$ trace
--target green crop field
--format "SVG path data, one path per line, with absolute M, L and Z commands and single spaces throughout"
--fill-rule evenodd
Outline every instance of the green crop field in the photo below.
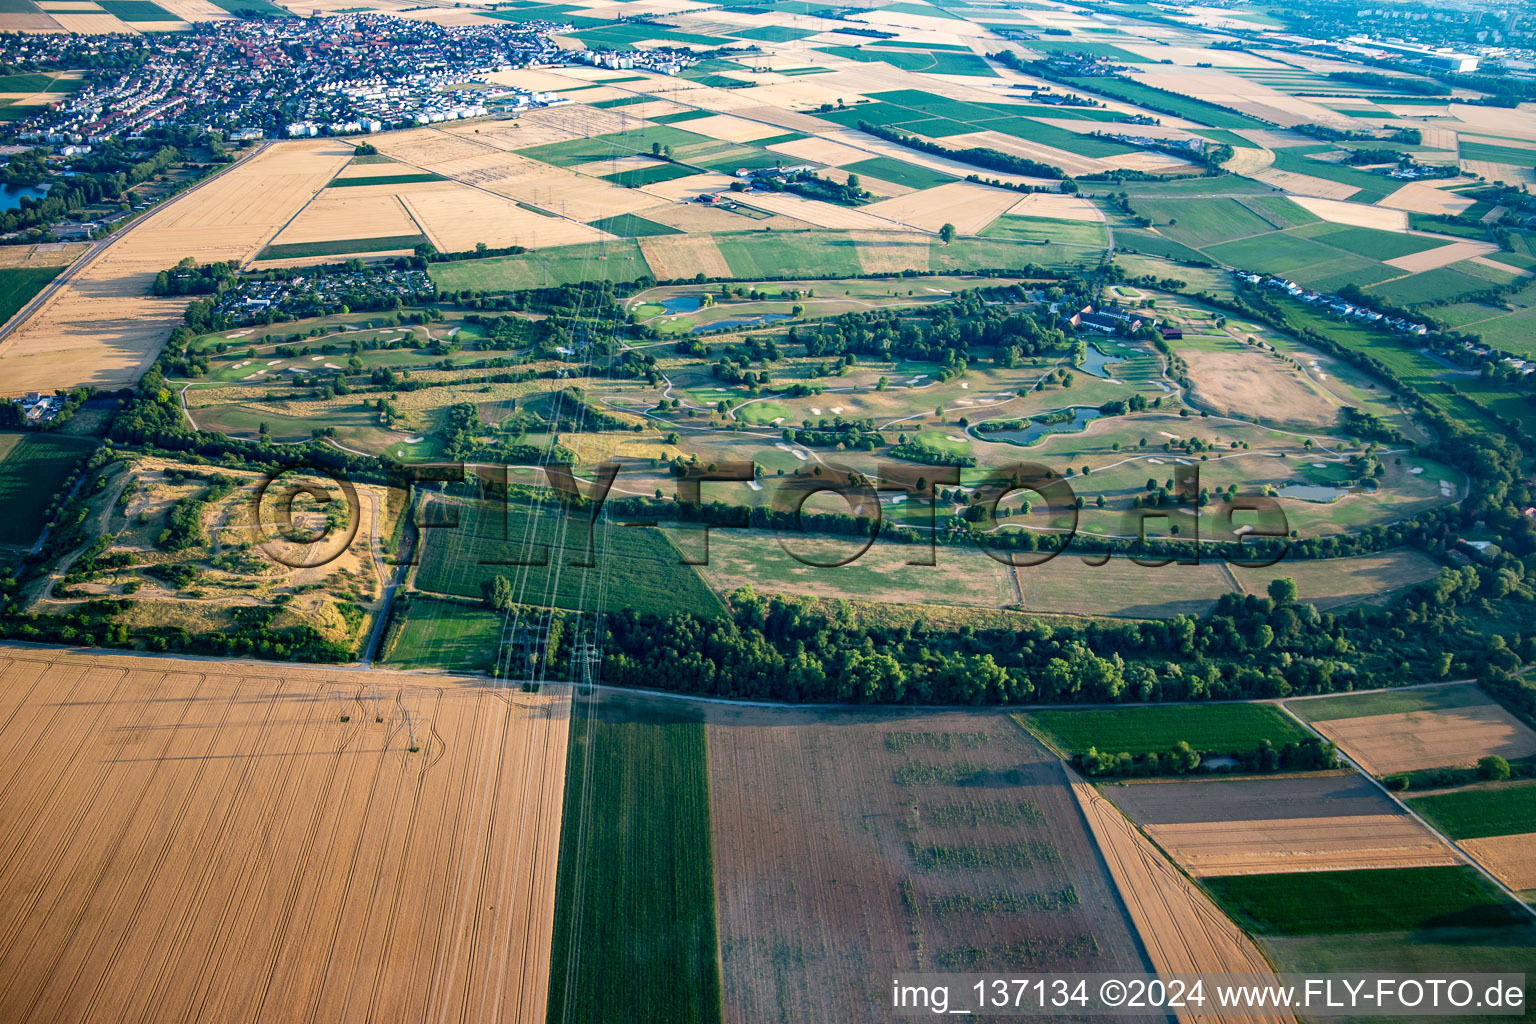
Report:
M 1274 232 L 1275 225 L 1234 198 L 1210 198 L 1150 199 L 1136 201 L 1137 212 L 1150 218 L 1161 234 L 1195 248 L 1244 237 Z
M 1450 684 L 1442 686 L 1393 690 L 1293 701 L 1288 704 L 1289 709 L 1310 722 L 1339 720 L 1380 715 L 1452 709 L 1488 704 L 1488 699 L 1472 684 Z
M 1536 150 L 1472 141 L 1462 137 L 1458 144 L 1459 155 L 1462 160 L 1512 164 L 1528 168 L 1536 165 Z
M 981 231 L 981 237 L 1030 242 L 1046 242 L 1070 246 L 1080 246 L 1099 249 L 1107 248 L 1108 236 L 1104 223 L 1090 221 L 1074 221 L 1007 215 L 1003 215 Z
M 70 474 L 83 463 L 95 446 L 95 441 L 89 439 L 39 432 L 0 432 L 0 507 L 7 511 L 0 524 L 0 545 L 28 546 L 35 542 L 46 524 L 44 514 L 49 501 Z
M 633 214 L 624 214 L 589 222 L 591 226 L 621 237 L 640 237 L 683 233 L 678 229 L 643 218 Z
M 704 1024 L 721 1021 L 723 1012 L 716 920 L 706 731 L 703 722 L 603 704 L 594 707 L 577 704 L 572 715 L 550 973 L 548 1021 L 604 1023 L 625 1020 L 686 1021 Z
M 606 607 L 660 613 L 682 611 L 706 615 L 723 611 L 719 601 L 666 537 L 656 530 L 610 526 L 594 538 L 594 560 L 600 568 L 581 568 L 568 563 L 587 560 L 588 524 L 579 516 L 566 523 L 560 513 L 548 507 L 536 513 L 520 504 L 475 503 L 449 506 L 460 516 L 457 527 L 424 527 L 420 563 L 415 579 L 416 588 L 429 592 L 475 598 L 482 597 L 482 585 L 499 575 L 512 582 L 514 599 L 522 603 L 591 611 L 597 604 L 599 586 L 606 585 Z M 549 565 L 525 566 L 514 562 L 547 560 Z
M 1122 77 L 1094 78 L 1071 78 L 1070 83 L 1075 87 L 1124 100 L 1133 104 L 1142 103 L 1174 111 L 1176 115 L 1215 128 L 1268 128 L 1266 123 L 1237 111 L 1193 98 L 1165 92 Z
M 1456 866 L 1293 873 L 1209 878 L 1203 880 L 1225 910 L 1248 929 L 1262 935 L 1316 935 L 1440 928 L 1496 926 L 1516 922 L 1518 911 L 1471 868 Z
M 1255 749 L 1265 739 L 1278 746 L 1307 739 L 1305 730 L 1275 707 L 1265 704 L 1184 704 L 1107 709 L 1062 710 L 1048 709 L 1029 712 L 1027 717 L 1053 738 L 1058 745 L 1074 753 L 1094 747 L 1104 752 L 1140 754 L 1165 751 L 1183 740 L 1199 751 L 1220 753 Z
M 149 0 L 98 0 L 100 8 L 127 23 L 142 22 L 173 22 L 184 20 Z
M 1516 782 L 1411 798 L 1410 802 L 1414 809 L 1453 839 L 1471 839 L 1484 837 L 1536 833 L 1536 782 Z
M 50 282 L 61 273 L 64 267 L 43 267 L 35 268 L 23 267 L 0 269 L 0 323 L 7 321 L 36 296 Z
M 882 50 L 871 47 L 823 46 L 816 48 L 832 55 L 866 63 L 883 62 L 906 71 L 979 77 L 998 77 L 996 71 L 982 58 L 974 54 L 940 51 L 930 52 L 906 50 Z
M 412 235 L 319 241 L 268 245 L 257 258 L 262 260 L 292 259 L 378 252 L 409 249 L 428 241 L 424 235 Z
M 327 188 L 340 188 L 379 185 L 396 185 L 447 180 L 443 176 L 430 172 L 420 172 L 395 175 L 377 175 L 334 178 L 328 183 Z
M 1440 247 L 1450 243 L 1450 239 L 1437 239 L 1369 228 L 1334 224 L 1320 223 L 1298 229 L 1295 233 L 1369 258 L 1383 261 Z
M 593 281 L 629 282 L 652 273 L 637 245 L 631 238 L 614 241 L 556 247 L 514 256 L 430 264 L 429 273 L 438 286 L 447 290 L 507 291 Z
M 609 174 L 600 175 L 601 178 L 624 187 L 634 188 L 689 176 L 697 173 L 694 169 L 669 163 L 659 163 L 651 166 L 626 169 Z
M 1351 202 L 1375 203 L 1397 188 L 1400 183 L 1381 174 L 1376 174 L 1342 164 L 1310 159 L 1309 155 L 1331 152 L 1333 147 L 1325 145 L 1285 147 L 1276 149 L 1274 167 L 1279 170 L 1308 175 L 1355 187 L 1358 191 L 1348 197 Z
M 1443 267 L 1402 277 L 1396 280 L 1369 286 L 1365 290 L 1387 302 L 1402 306 L 1411 306 L 1429 302 L 1442 302 L 1465 295 L 1488 291 L 1493 286 L 1487 281 L 1449 267 Z
M 843 170 L 875 178 L 894 184 L 917 189 L 923 189 L 958 180 L 951 175 L 889 157 L 877 157 L 842 166 Z

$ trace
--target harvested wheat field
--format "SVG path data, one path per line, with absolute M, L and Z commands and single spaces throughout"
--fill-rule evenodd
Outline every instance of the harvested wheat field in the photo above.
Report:
M 0 863 L 0 1015 L 5 1021 L 520 1021 L 543 1024 L 569 711 L 568 693 L 525 694 L 452 677 L 330 670 L 289 665 L 176 660 L 0 648 L 0 812 L 9 824 Z M 410 753 L 402 714 L 415 714 L 419 751 Z
M 1378 206 L 1422 214 L 1456 216 L 1475 204 L 1475 200 L 1441 189 L 1414 182 L 1406 184 L 1378 202 Z
M 1104 222 L 1103 213 L 1090 201 L 1079 196 L 1060 193 L 1034 193 L 1025 196 L 1005 211 L 1008 215 L 1089 222 Z
M 1389 231 L 1407 231 L 1408 219 L 1405 212 L 1400 209 L 1305 196 L 1293 197 L 1292 201 L 1322 219 L 1329 222 Z
M 1213 904 L 1207 895 L 1173 867 L 1095 788 L 1070 769 L 1064 769 L 1094 838 L 1151 959 L 1153 970 L 1159 973 L 1221 973 L 1267 975 L 1273 971 L 1254 943 Z M 1290 1015 L 1224 1017 L 1220 1012 L 1179 1012 L 1180 1021 L 1294 1021 Z
M 290 218 L 315 196 L 352 155 L 353 146 L 332 140 L 317 139 L 271 144 L 202 185 L 167 202 L 137 226 L 113 240 L 50 297 L 47 302 L 0 345 L 0 392 L 12 394 L 77 386 L 116 387 L 132 383 L 150 365 L 170 330 L 183 319 L 185 298 L 153 298 L 148 293 L 155 274 L 189 256 L 201 262 L 252 259 Z
M 835 205 L 786 193 L 771 193 L 761 194 L 743 193 L 732 197 L 738 202 L 757 209 L 798 219 L 822 228 L 846 229 L 893 230 L 898 225 L 880 215 L 869 212 L 885 204 L 879 203 L 859 209 Z
M 888 982 L 896 971 L 1137 971 L 1149 969 L 1063 778 L 1061 765 L 1005 715 L 989 712 L 848 712 L 716 707 L 706 709 L 715 871 L 726 1021 L 744 1024 L 778 1020 L 838 1023 L 888 1018 Z
M 1316 721 L 1312 725 L 1370 773 L 1378 776 L 1430 768 L 1473 765 L 1482 757 L 1493 753 L 1510 759 L 1536 755 L 1536 733 L 1492 701 L 1465 707 Z
M 729 278 L 734 276 L 724 256 L 711 235 L 660 235 L 644 237 L 638 240 L 641 251 L 657 280 L 661 281 L 690 279 L 700 272 L 707 277 Z
M 870 214 L 936 232 L 946 223 L 952 223 L 960 234 L 977 234 L 999 216 L 1018 204 L 1018 193 L 974 183 L 961 181 L 941 185 L 918 192 L 872 204 L 864 209 Z
M 1536 890 L 1536 833 L 1521 834 L 1461 840 L 1459 845 L 1507 886 L 1517 891 Z
M 611 237 L 606 233 L 573 220 L 545 215 L 525 209 L 512 200 L 454 182 L 444 182 L 414 189 L 401 195 L 402 202 L 420 228 L 441 252 L 461 252 L 473 249 L 479 241 L 493 248 L 519 245 L 536 248 L 592 242 Z
M 417 235 L 419 230 L 396 192 L 388 186 L 326 189 L 303 209 L 274 239 L 274 244 L 283 244 Z
M 1203 404 L 1226 415 L 1241 414 L 1266 421 L 1321 426 L 1333 425 L 1337 417 L 1338 403 L 1291 366 L 1274 355 L 1234 344 L 1231 348 L 1219 351 L 1187 349 L 1180 352 L 1188 362 L 1192 389 Z
M 1383 261 L 1386 265 L 1410 272 L 1419 272 L 1435 269 L 1468 259 L 1480 257 L 1499 250 L 1490 243 L 1474 241 L 1461 241 Z
M 1434 866 L 1461 862 L 1452 849 L 1360 775 L 1352 771 L 1266 777 L 1159 780 L 1102 786 L 1102 792 L 1127 814 L 1184 869 L 1195 877 L 1393 867 Z

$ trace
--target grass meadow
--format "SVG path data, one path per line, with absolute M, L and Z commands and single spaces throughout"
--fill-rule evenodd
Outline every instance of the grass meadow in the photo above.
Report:
M 92 439 L 31 432 L 23 433 L 0 433 L 0 507 L 7 511 L 0 523 L 0 545 L 29 546 L 39 537 L 45 525 L 44 514 L 50 499 L 68 477 L 87 457 L 96 445 Z

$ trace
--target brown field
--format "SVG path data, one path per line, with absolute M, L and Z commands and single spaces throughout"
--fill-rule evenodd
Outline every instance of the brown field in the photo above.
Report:
M 1459 845 L 1505 884 L 1516 890 L 1536 890 L 1536 833 L 1459 840 Z
M 901 970 L 1145 971 L 1130 925 L 1064 782 L 1061 765 L 1004 715 L 987 712 L 869 713 L 784 711 L 713 706 L 707 711 L 718 916 L 727 1022 L 783 1021 L 828 1022 L 886 1019 L 889 978 Z M 983 861 L 980 866 L 955 862 L 966 856 Z
M 850 232 L 850 236 L 858 245 L 856 250 L 863 272 L 870 274 L 893 274 L 909 269 L 927 269 L 930 264 L 933 236 L 914 232 L 856 232 Z
M 252 259 L 351 157 L 351 145 L 320 139 L 272 144 L 195 190 L 176 198 L 110 244 L 51 296 L 44 306 L 0 344 L 0 392 L 13 394 L 82 385 L 113 388 L 134 382 L 155 357 L 170 329 L 182 320 L 185 298 L 152 298 L 147 292 L 155 274 L 189 255 L 200 262 Z
M 1269 964 L 1249 937 L 1226 917 L 1195 884 L 1177 871 L 1115 808 L 1075 772 L 1065 769 L 1088 824 L 1153 964 L 1153 970 L 1160 973 L 1199 973 L 1272 974 Z M 1225 1019 L 1219 1013 L 1180 1014 L 1179 1020 L 1220 1021 Z M 1292 1021 L 1288 1014 L 1269 1017 L 1232 1017 L 1239 1021 Z
M 864 209 L 871 214 L 936 232 L 946 223 L 952 223 L 960 234 L 976 234 L 998 217 L 1018 204 L 1018 193 L 962 181 L 941 185 L 918 192 L 872 204 Z
M 1244 592 L 1262 595 L 1271 581 L 1279 576 L 1296 580 L 1302 598 L 1322 609 L 1362 600 L 1369 600 L 1434 577 L 1442 566 L 1426 555 L 1410 549 L 1397 549 L 1377 555 L 1366 555 L 1337 559 L 1295 560 L 1260 569 L 1229 565 L 1228 569 Z
M 1103 213 L 1088 200 L 1078 196 L 1056 193 L 1033 193 L 1022 198 L 1005 212 L 1010 215 L 1066 220 L 1103 222 Z
M 1359 191 L 1358 187 L 1298 173 L 1268 168 L 1253 172 L 1253 178 L 1297 196 L 1306 196 L 1337 200 L 1344 200 Z
M 0 268 L 67 266 L 90 248 L 90 243 L 84 242 L 26 244 L 0 246 Z
M 568 693 L 525 694 L 449 677 L 334 671 L 280 664 L 197 662 L 0 648 L 0 748 L 5 754 L 0 803 L 10 824 L 0 865 L 0 1016 L 7 1020 L 507 1020 L 543 1022 L 569 707 Z M 408 753 L 402 710 L 417 714 L 419 753 Z M 377 682 L 384 723 L 376 723 L 370 687 Z
M 1314 726 L 1371 774 L 1379 776 L 1430 768 L 1474 765 L 1480 757 L 1495 754 L 1511 759 L 1536 755 L 1536 734 L 1495 703 L 1435 711 L 1422 711 L 1313 722 Z
M 1101 791 L 1148 833 L 1183 868 L 1196 877 L 1230 875 L 1459 864 L 1455 852 L 1358 774 L 1351 771 L 1275 777 L 1164 779 L 1104 785 Z
M 1189 376 L 1199 402 L 1222 414 L 1256 416 L 1266 421 L 1322 426 L 1335 424 L 1338 414 L 1338 403 L 1306 379 L 1300 372 L 1275 356 L 1233 343 L 1231 348 L 1221 351 L 1186 349 L 1180 352 L 1189 365 Z

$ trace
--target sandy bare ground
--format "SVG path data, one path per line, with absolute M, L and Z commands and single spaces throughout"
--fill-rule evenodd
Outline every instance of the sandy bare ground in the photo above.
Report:
M 155 274 L 189 256 L 200 262 L 250 259 L 312 198 L 351 156 L 352 146 L 333 140 L 318 139 L 274 144 L 195 191 L 174 200 L 116 239 L 0 345 L 0 392 L 12 394 L 76 386 L 117 387 L 132 383 L 152 362 L 169 331 L 182 320 L 185 298 L 152 298 L 148 293 Z
M 271 663 L 186 661 L 0 648 L 0 811 L 9 825 L 0 855 L 0 1015 L 6 1021 L 489 1021 L 543 1023 L 568 725 L 568 693 L 525 694 L 449 677 L 328 671 Z M 419 716 L 418 753 L 407 752 L 404 708 Z M 383 723 L 376 723 L 369 685 L 377 682 Z
M 1536 833 L 1461 840 L 1460 845 L 1479 862 L 1509 887 L 1518 891 L 1536 889 Z
M 1536 755 L 1536 734 L 1498 705 L 1491 703 L 1437 711 L 1423 711 L 1314 722 L 1314 726 L 1371 774 L 1381 776 L 1404 771 L 1475 764 L 1479 758 L 1493 753 L 1510 759 Z
M 1408 217 L 1402 208 L 1388 208 L 1307 196 L 1296 196 L 1292 201 L 1324 220 L 1335 223 L 1399 232 L 1408 231 Z
M 960 234 L 976 234 L 998 217 L 1018 204 L 1018 193 L 963 181 L 941 185 L 904 196 L 879 202 L 864 208 L 869 214 L 936 232 L 946 223 L 952 223 Z
M 1474 257 L 1485 256 L 1489 253 L 1498 251 L 1497 247 L 1488 243 L 1467 240 L 1451 243 L 1440 247 L 1398 257 L 1384 261 L 1387 265 L 1410 272 L 1418 272 L 1434 269 Z
M 1215 906 L 1206 895 L 1176 869 L 1090 784 L 1067 768 L 1072 789 L 1157 973 L 1195 973 L 1272 974 L 1272 969 L 1252 941 Z M 1180 1021 L 1220 1021 L 1228 1019 L 1217 1013 L 1179 1014 Z M 1294 1021 L 1288 1014 L 1269 1017 L 1232 1017 L 1233 1021 Z
M 1148 826 L 1147 833 L 1183 867 L 1196 877 L 1249 874 L 1446 865 L 1460 862 L 1453 852 L 1415 821 L 1403 814 L 1387 815 L 1195 823 Z
M 735 1024 L 785 1020 L 833 1024 L 887 1019 L 891 972 L 914 970 L 1145 970 L 1145 962 L 1055 759 L 1005 716 L 990 712 L 816 712 L 710 708 L 708 732 L 718 909 L 726 1020 Z M 941 848 L 985 862 L 978 864 L 924 859 Z
M 1226 414 L 1241 413 L 1270 422 L 1283 422 L 1323 426 L 1333 424 L 1338 416 L 1338 403 L 1291 366 L 1272 355 L 1247 348 L 1219 351 L 1189 350 L 1183 353 L 1188 363 L 1190 380 L 1201 404 Z
M 1457 215 L 1474 204 L 1474 200 L 1436 188 L 1432 188 L 1418 182 L 1411 182 L 1398 189 L 1378 202 L 1377 206 L 1405 211 L 1436 215 Z

